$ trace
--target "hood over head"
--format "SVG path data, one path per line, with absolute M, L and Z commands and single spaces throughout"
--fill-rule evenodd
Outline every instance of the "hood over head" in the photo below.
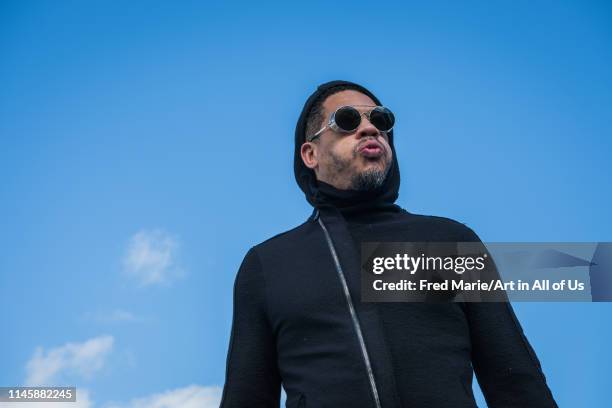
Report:
M 360 92 L 368 96 L 378 105 L 382 105 L 378 98 L 363 86 L 347 81 L 335 80 L 320 85 L 305 103 L 298 120 L 295 131 L 294 172 L 297 183 L 304 193 L 308 202 L 318 209 L 324 206 L 332 206 L 341 209 L 357 209 L 377 207 L 392 206 L 399 194 L 400 176 L 398 163 L 393 140 L 393 130 L 388 133 L 390 146 L 392 150 L 392 163 L 388 173 L 383 183 L 379 188 L 369 191 L 339 190 L 326 183 L 317 181 L 315 173 L 304 164 L 300 152 L 302 144 L 305 142 L 307 121 L 309 114 L 317 102 L 335 93 L 334 88 L 346 87 Z

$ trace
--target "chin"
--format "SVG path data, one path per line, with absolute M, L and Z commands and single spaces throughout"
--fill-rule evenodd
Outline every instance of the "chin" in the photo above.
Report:
M 373 190 L 379 187 L 383 184 L 385 179 L 385 175 L 383 171 L 373 170 L 362 172 L 354 176 L 351 180 L 350 189 L 354 190 L 363 191 Z
M 387 166 L 385 161 L 381 159 L 377 159 L 379 160 L 371 160 L 365 163 L 365 164 L 360 170 L 360 172 L 379 171 L 384 171 Z

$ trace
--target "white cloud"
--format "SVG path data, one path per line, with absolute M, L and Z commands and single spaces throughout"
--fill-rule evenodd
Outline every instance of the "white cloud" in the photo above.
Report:
M 217 386 L 209 386 L 191 385 L 189 386 L 151 395 L 143 398 L 134 399 L 125 404 L 108 404 L 103 407 L 107 408 L 218 408 L 220 404 L 222 388 Z
M 65 374 L 74 374 L 86 377 L 90 377 L 94 372 L 98 371 L 103 367 L 106 357 L 113 347 L 114 338 L 111 336 L 100 336 L 86 341 L 82 343 L 68 343 L 60 347 L 48 350 L 46 353 L 42 347 L 37 347 L 32 358 L 26 363 L 26 384 L 32 386 L 51 386 L 61 376 Z
M 110 336 L 100 336 L 81 343 L 67 343 L 62 346 L 45 351 L 42 347 L 37 347 L 32 357 L 26 364 L 27 378 L 24 386 L 60 386 L 59 381 L 63 382 L 69 373 L 74 380 L 84 377 L 90 377 L 104 366 L 106 358 L 113 348 L 114 338 Z M 169 390 L 139 398 L 123 403 L 110 402 L 103 404 L 95 404 L 91 398 L 88 389 L 77 386 L 77 402 L 46 402 L 42 403 L 26 402 L 12 403 L 0 402 L 0 408 L 92 408 L 96 407 L 105 408 L 218 408 L 221 400 L 222 387 L 194 385 Z
M 140 286 L 146 286 L 160 284 L 167 284 L 184 274 L 177 262 L 179 246 L 179 242 L 177 238 L 166 233 L 161 230 L 157 229 L 155 230 L 144 230 L 140 231 L 131 237 L 126 254 L 123 260 L 123 264 L 125 273 L 137 281 Z

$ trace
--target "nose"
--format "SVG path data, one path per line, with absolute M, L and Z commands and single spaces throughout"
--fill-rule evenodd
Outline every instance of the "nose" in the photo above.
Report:
M 369 136 L 374 137 L 381 135 L 381 132 L 370 122 L 365 114 L 362 114 L 362 119 L 360 124 L 356 132 L 357 138 L 361 138 Z

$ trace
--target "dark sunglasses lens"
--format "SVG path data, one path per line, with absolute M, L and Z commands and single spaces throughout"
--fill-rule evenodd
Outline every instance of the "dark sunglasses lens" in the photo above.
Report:
M 382 107 L 377 107 L 370 113 L 370 121 L 375 127 L 381 131 L 388 131 L 393 128 L 395 120 L 393 113 L 389 109 Z
M 336 125 L 340 128 L 345 131 L 350 131 L 354 130 L 358 127 L 360 123 L 361 117 L 360 113 L 354 108 L 349 106 L 346 106 L 339 109 L 338 110 L 335 115 L 335 119 Z

